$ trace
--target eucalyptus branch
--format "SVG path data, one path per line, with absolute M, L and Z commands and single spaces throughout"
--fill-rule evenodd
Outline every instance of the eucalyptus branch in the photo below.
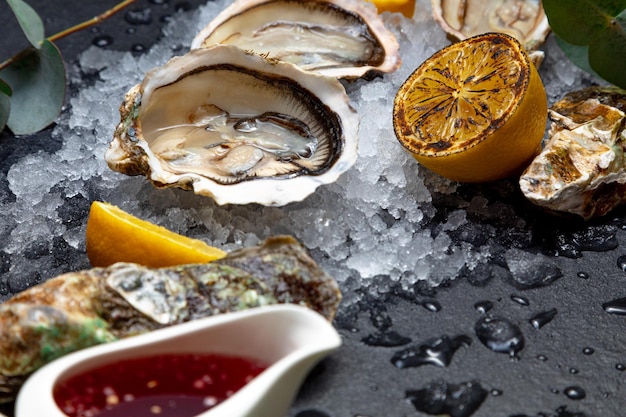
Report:
M 62 38 L 99 23 L 136 1 L 137 0 L 125 0 L 94 18 L 61 31 L 45 38 L 43 21 L 36 11 L 23 0 L 6 0 L 14 14 L 24 34 L 31 46 L 0 63 L 0 131 L 7 127 L 17 136 L 35 133 L 49 126 L 60 114 L 65 98 L 67 79 L 63 57 L 54 42 Z M 36 104 L 38 110 L 34 116 L 32 110 Z
M 126 7 L 131 4 L 136 2 L 136 0 L 125 0 L 112 8 L 95 17 L 52 35 L 46 39 L 51 42 L 54 42 L 67 36 L 92 26 L 102 22 Z M 0 63 L 0 70 L 5 68 L 24 57 L 28 52 L 28 50 L 24 50 Z
M 100 15 L 82 23 L 76 25 L 51 36 L 47 38 L 51 43 L 66 36 L 87 28 L 99 23 L 105 20 L 129 5 L 135 2 L 137 0 L 125 0 Z

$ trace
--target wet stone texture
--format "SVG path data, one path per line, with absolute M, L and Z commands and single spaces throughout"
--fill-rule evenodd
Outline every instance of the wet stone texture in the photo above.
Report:
M 457 417 L 566 417 L 621 416 L 626 408 L 626 335 L 624 331 L 626 308 L 626 209 L 619 207 L 606 216 L 589 221 L 546 213 L 523 196 L 516 180 L 480 185 L 460 185 L 443 180 L 420 167 L 397 146 L 389 118 L 393 93 L 419 63 L 448 42 L 444 33 L 430 17 L 428 0 L 418 0 L 420 11 L 412 21 L 391 14 L 383 20 L 399 38 L 404 64 L 395 74 L 345 85 L 362 121 L 357 165 L 336 183 L 323 188 L 303 202 L 280 209 L 255 206 L 217 206 L 211 200 L 178 190 L 155 190 L 142 178 L 125 178 L 109 171 L 102 158 L 119 118 L 118 108 L 124 93 L 149 70 L 184 51 L 197 30 L 226 5 L 226 0 L 205 1 L 141 0 L 103 24 L 58 43 L 69 63 L 68 107 L 54 126 L 32 137 L 16 138 L 4 131 L 0 137 L 0 300 L 56 275 L 89 267 L 84 248 L 84 231 L 89 205 L 94 200 L 106 200 L 140 217 L 227 250 L 254 245 L 273 234 L 292 234 L 310 249 L 312 257 L 338 282 L 344 297 L 334 324 L 343 337 L 343 346 L 312 370 L 287 417 L 424 417 L 445 413 Z M 540 72 L 551 104 L 571 90 L 599 82 L 569 65 L 551 36 Z M 29 1 L 46 18 L 50 33 L 99 13 L 117 2 L 68 0 L 62 11 L 53 2 Z M 0 38 L 0 51 L 11 54 L 20 36 Z M 18 30 L 0 1 L 0 26 Z M 418 358 L 417 366 L 396 366 L 393 358 Z M 492 340 L 509 342 L 504 354 L 494 350 Z M 10 416 L 11 404 L 0 410 Z

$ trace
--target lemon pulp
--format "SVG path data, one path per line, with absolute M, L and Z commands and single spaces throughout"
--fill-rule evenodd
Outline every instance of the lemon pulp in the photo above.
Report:
M 93 267 L 104 267 L 117 262 L 132 262 L 151 267 L 163 267 L 184 264 L 209 262 L 224 257 L 226 253 L 199 240 L 186 237 L 154 224 L 140 219 L 110 204 L 94 201 L 91 206 L 86 231 L 86 248 L 88 257 Z
M 540 150 L 547 119 L 547 101 L 544 87 L 537 71 L 519 42 L 512 37 L 501 33 L 489 33 L 470 38 L 451 45 L 437 52 L 416 69 L 399 89 L 394 101 L 394 130 L 399 141 L 421 164 L 433 171 L 452 180 L 464 182 L 484 182 L 500 179 L 519 173 Z

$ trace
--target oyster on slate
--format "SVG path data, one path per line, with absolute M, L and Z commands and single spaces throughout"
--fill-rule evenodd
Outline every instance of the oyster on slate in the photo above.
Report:
M 523 173 L 519 182 L 523 194 L 532 202 L 551 211 L 571 213 L 587 219 L 604 215 L 626 200 L 626 160 L 624 154 L 626 147 L 626 92 L 616 87 L 590 87 L 585 89 L 569 93 L 561 100 L 555 103 L 549 111 L 551 122 L 549 134 L 550 138 L 544 149 Z
M 544 42 L 550 31 L 549 24 L 540 0 L 495 0 L 491 1 L 477 0 L 431 0 L 433 17 L 450 37 L 456 40 L 462 40 L 477 35 L 489 32 L 500 32 L 508 34 L 519 40 L 529 53 L 532 61 L 538 66 L 543 58 L 543 52 L 537 50 Z
M 233 252 L 221 260 L 205 264 L 184 265 L 170 268 L 150 269 L 136 264 L 120 263 L 107 267 L 64 274 L 24 291 L 0 305 L 0 402 L 11 401 L 28 375 L 52 360 L 73 351 L 207 316 L 277 303 L 289 303 L 302 305 L 318 312 L 331 322 L 342 297 L 336 282 L 321 269 L 298 242 L 286 235 L 269 239 L 260 246 Z
M 359 120 L 341 83 L 336 79 L 304 71 L 293 65 L 248 53 L 235 46 L 218 45 L 211 48 L 194 50 L 148 73 L 142 83 L 128 92 L 120 109 L 121 119 L 105 157 L 111 169 L 130 175 L 145 175 L 158 187 L 175 187 L 193 189 L 195 193 L 212 197 L 219 204 L 240 204 L 257 203 L 270 206 L 279 206 L 304 199 L 320 185 L 333 182 L 354 164 L 357 154 Z
M 384 25 L 373 4 L 360 0 L 236 0 L 211 21 L 193 40 L 191 49 L 207 47 L 216 44 L 230 44 L 297 65 L 306 70 L 313 71 L 340 78 L 352 79 L 374 74 L 394 71 L 400 66 L 399 46 L 395 37 Z

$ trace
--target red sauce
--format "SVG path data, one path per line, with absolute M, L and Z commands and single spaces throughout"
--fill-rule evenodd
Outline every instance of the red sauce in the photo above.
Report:
M 209 409 L 227 398 L 264 370 L 267 366 L 256 361 L 244 358 L 219 355 L 175 354 L 168 354 L 127 360 L 106 365 L 69 378 L 56 386 L 54 392 L 54 398 L 60 409 L 70 417 L 192 417 Z

